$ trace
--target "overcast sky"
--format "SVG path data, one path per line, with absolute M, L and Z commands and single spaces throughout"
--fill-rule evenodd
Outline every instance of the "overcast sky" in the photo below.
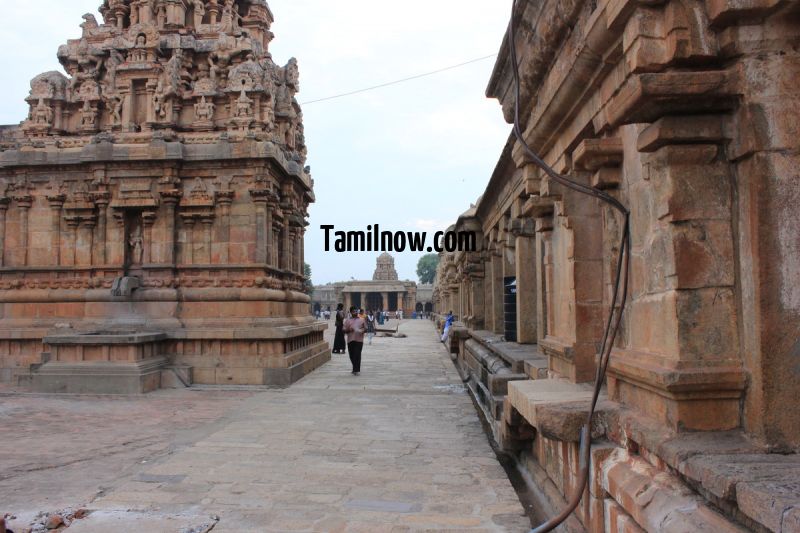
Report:
M 306 105 L 304 111 L 307 143 L 318 202 L 310 208 L 311 224 L 306 241 L 306 259 L 312 266 L 314 283 L 371 278 L 377 254 L 325 253 L 322 224 L 333 224 L 341 230 L 357 230 L 376 223 L 387 229 L 410 231 L 445 229 L 482 194 L 510 131 L 495 100 L 486 100 L 484 93 L 494 62 L 492 58 L 433 76 L 345 98 Z M 277 63 L 284 64 L 291 56 L 298 57 L 301 75 L 301 103 L 424 73 L 498 52 L 510 10 L 510 1 L 462 0 L 407 0 L 403 3 L 368 0 L 268 0 L 276 19 L 271 51 Z M 30 1 L 0 0 L 4 15 L 0 38 L 4 51 L 0 58 L 0 72 L 4 72 L 4 90 L 0 105 L 0 124 L 16 124 L 24 118 L 30 79 L 41 72 L 60 69 L 56 56 L 58 46 L 80 35 L 81 14 L 95 12 L 101 0 L 37 0 L 33 14 Z M 400 278 L 416 280 L 416 264 L 420 254 L 395 254 Z

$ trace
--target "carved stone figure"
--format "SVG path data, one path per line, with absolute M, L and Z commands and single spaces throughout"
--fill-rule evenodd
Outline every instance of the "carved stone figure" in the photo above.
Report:
M 135 63 L 148 62 L 147 41 L 147 36 L 143 33 L 141 33 L 136 36 L 135 46 L 130 53 L 130 61 Z
M 106 100 L 106 105 L 109 111 L 110 119 L 112 126 L 120 125 L 122 120 L 121 115 L 122 114 L 123 100 L 119 95 L 113 95 Z
M 295 58 L 291 58 L 285 68 L 286 74 L 286 85 L 292 88 L 296 92 L 300 92 L 299 77 L 299 72 L 298 63 Z
M 246 92 L 243 88 L 238 99 L 237 99 L 235 116 L 242 118 L 248 118 L 253 116 L 253 100 L 247 96 Z
M 128 242 L 130 251 L 131 265 L 141 265 L 143 261 L 143 250 L 144 252 L 142 229 L 140 225 L 137 225 L 131 234 Z
M 92 130 L 96 128 L 98 114 L 96 109 L 94 108 L 89 100 L 85 100 L 81 113 L 81 123 L 82 129 L 87 130 Z
M 204 17 L 206 12 L 205 0 L 193 0 L 194 14 L 194 26 L 196 30 L 200 28 L 203 22 Z
M 119 67 L 125 61 L 123 56 L 117 49 L 112 49 L 109 51 L 109 55 L 103 62 L 103 66 L 105 67 L 106 73 L 104 81 L 106 91 L 112 92 L 116 90 L 116 83 L 117 71 Z
M 165 89 L 167 95 L 172 95 L 180 93 L 182 67 L 183 59 L 182 50 L 179 48 L 173 51 L 173 54 L 169 61 L 165 64 L 164 76 L 166 80 Z
M 206 101 L 206 97 L 202 96 L 200 101 L 194 105 L 195 111 L 195 119 L 199 121 L 211 121 L 213 117 L 214 109 L 214 104 Z
M 167 20 L 167 10 L 166 5 L 163 0 L 160 0 L 156 5 L 155 12 L 156 10 L 156 23 L 158 28 L 162 29 L 166 26 Z
M 80 25 L 83 31 L 83 36 L 85 37 L 91 34 L 92 30 L 96 30 L 99 26 L 97 22 L 96 17 L 92 14 L 87 13 L 82 16 L 84 22 Z
M 233 19 L 234 21 L 234 4 L 233 0 L 225 0 L 224 5 L 222 10 L 221 21 L 221 31 L 228 34 L 232 34 L 233 32 L 234 24 Z
M 40 98 L 37 105 L 33 110 L 31 116 L 32 122 L 37 125 L 52 126 L 53 112 L 51 107 L 45 104 L 44 99 Z
M 221 35 L 216 50 L 209 54 L 208 60 L 210 77 L 216 83 L 222 82 L 227 76 L 227 72 L 233 58 L 241 52 L 241 48 L 236 43 L 235 39 L 226 35 Z
M 163 79 L 159 79 L 153 98 L 153 108 L 157 119 L 161 120 L 165 120 L 169 117 L 168 108 L 168 96 L 165 90 Z

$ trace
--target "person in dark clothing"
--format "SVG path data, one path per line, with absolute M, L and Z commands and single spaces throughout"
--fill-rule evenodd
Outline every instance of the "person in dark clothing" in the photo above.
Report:
M 358 311 L 355 307 L 351 307 L 350 311 L 351 317 L 344 322 L 344 330 L 347 334 L 348 346 L 348 351 L 353 368 L 352 374 L 356 376 L 360 375 L 361 360 L 364 336 L 366 332 L 366 321 L 359 316 Z
M 332 353 L 337 354 L 344 354 L 346 346 L 345 342 L 344 327 L 345 316 L 343 304 L 338 304 L 335 319 L 335 335 Z

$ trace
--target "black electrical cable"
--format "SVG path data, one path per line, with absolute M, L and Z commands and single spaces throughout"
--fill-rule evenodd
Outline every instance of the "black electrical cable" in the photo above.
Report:
M 580 472 L 577 486 L 566 507 L 562 512 L 536 528 L 532 529 L 530 533 L 543 533 L 550 532 L 564 522 L 580 503 L 589 480 L 592 418 L 595 412 L 610 360 L 612 350 L 620 329 L 623 315 L 628 299 L 630 263 L 631 233 L 630 228 L 630 211 L 618 200 L 603 190 L 580 183 L 560 174 L 542 160 L 531 148 L 525 140 L 520 124 L 520 107 L 521 85 L 516 45 L 516 34 L 515 15 L 517 8 L 517 0 L 512 0 L 512 12 L 507 35 L 514 81 L 515 98 L 514 111 L 514 134 L 528 158 L 556 182 L 572 190 L 596 198 L 610 206 L 623 216 L 622 234 L 617 258 L 614 288 L 611 305 L 599 353 L 592 399 L 585 424 L 581 431 L 580 452 Z

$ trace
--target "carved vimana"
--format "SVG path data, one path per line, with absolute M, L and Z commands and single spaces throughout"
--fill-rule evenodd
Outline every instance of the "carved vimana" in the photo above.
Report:
M 195 382 L 287 385 L 329 358 L 320 326 L 307 317 L 308 296 L 304 292 L 303 247 L 308 205 L 314 200 L 300 107 L 295 96 L 300 88 L 297 60 L 278 66 L 269 52 L 273 14 L 265 0 L 105 0 L 99 9 L 103 21 L 90 14 L 83 15 L 82 35 L 59 48 L 57 56 L 67 75 L 52 70 L 32 79 L 27 118 L 18 126 L 0 127 L 0 297 L 3 301 L 0 329 L 0 380 L 29 383 L 37 390 L 94 390 L 72 374 L 93 362 L 113 362 L 113 349 L 91 350 L 72 337 L 101 332 L 149 331 L 165 337 L 147 350 L 165 359 L 154 367 L 190 367 Z M 144 390 L 155 388 L 155 371 L 140 361 L 126 361 L 137 366 Z M 79 347 L 71 350 L 53 348 L 66 335 Z

